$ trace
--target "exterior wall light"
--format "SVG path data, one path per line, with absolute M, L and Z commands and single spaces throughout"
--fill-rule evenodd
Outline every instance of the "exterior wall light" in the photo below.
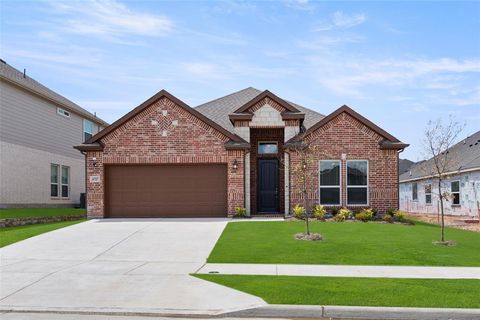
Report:
M 234 171 L 236 171 L 238 168 L 238 162 L 236 158 L 233 162 L 233 166 L 232 166 Z
M 93 157 L 92 160 L 93 163 L 92 164 L 95 168 L 97 164 L 96 159 L 97 161 L 96 157 Z

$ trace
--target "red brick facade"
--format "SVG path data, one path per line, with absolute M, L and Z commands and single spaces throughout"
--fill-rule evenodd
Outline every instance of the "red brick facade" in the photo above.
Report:
M 278 206 L 280 213 L 290 213 L 293 205 L 303 203 L 299 177 L 291 169 L 299 165 L 300 160 L 293 150 L 288 150 L 288 140 L 298 132 L 303 118 L 295 118 L 295 111 L 290 111 L 267 96 L 254 103 L 248 112 L 258 111 L 267 103 L 273 107 L 259 118 L 265 118 L 265 127 L 258 120 L 249 130 L 249 134 L 246 142 L 214 123 L 169 94 L 160 92 L 136 109 L 109 127 L 78 149 L 87 154 L 87 210 L 89 218 L 105 218 L 105 166 L 116 164 L 201 164 L 216 163 L 227 164 L 227 214 L 232 215 L 237 207 L 247 207 L 252 214 L 257 213 L 257 160 L 262 157 L 276 157 L 279 161 L 279 175 Z M 306 139 L 318 148 L 309 170 L 311 185 L 308 195 L 309 205 L 319 203 L 319 160 L 341 160 L 341 206 L 347 206 L 346 160 L 368 160 L 368 204 L 355 206 L 350 208 L 371 207 L 382 213 L 388 209 L 398 207 L 398 149 L 407 146 L 350 109 L 344 106 L 317 123 L 307 131 Z M 257 155 L 258 141 L 278 142 L 278 155 Z M 250 120 L 240 119 L 233 122 L 234 128 L 248 128 L 251 124 Z M 250 161 L 245 165 L 245 155 L 248 151 Z M 289 153 L 288 162 L 284 158 L 285 152 Z M 277 112 L 286 118 L 280 121 Z M 273 118 L 278 120 L 273 123 L 268 121 Z
M 228 138 L 171 101 L 164 97 L 100 140 L 104 146 L 103 151 L 87 151 L 87 192 L 88 218 L 103 218 L 105 207 L 104 199 L 104 166 L 111 164 L 157 164 L 190 163 L 226 163 L 228 167 L 228 211 L 233 214 L 235 207 L 244 207 L 244 178 L 243 171 L 244 151 L 238 150 L 226 150 L 224 144 Z M 91 181 L 93 176 L 100 176 L 100 182 Z M 235 171 L 232 166 L 235 159 L 239 165 Z
M 318 146 L 316 149 L 317 155 L 314 159 L 319 160 L 341 160 L 341 201 L 343 206 L 347 206 L 346 192 L 346 160 L 368 160 L 369 168 L 369 186 L 368 190 L 369 198 L 369 205 L 348 206 L 349 208 L 371 207 L 383 212 L 390 208 L 398 208 L 398 150 L 381 149 L 379 143 L 384 138 L 356 119 L 344 112 L 306 137 L 313 145 Z M 310 168 L 313 186 L 308 195 L 309 204 L 313 205 L 319 202 L 319 167 L 317 160 Z M 290 174 L 290 201 L 292 206 L 298 203 L 303 203 L 298 177 Z M 290 158 L 290 168 L 299 164 L 299 158 L 292 152 Z M 346 154 L 346 159 L 342 159 L 342 154 Z

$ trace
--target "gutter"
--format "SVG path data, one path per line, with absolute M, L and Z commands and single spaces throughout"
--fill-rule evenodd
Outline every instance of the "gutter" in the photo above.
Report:
M 445 175 L 449 175 L 458 174 L 475 171 L 480 171 L 480 167 L 473 167 L 475 168 L 463 169 L 464 170 L 450 171 L 443 174 Z M 402 180 L 398 182 L 403 183 L 414 181 L 421 180 L 422 180 L 430 178 L 434 178 L 438 177 L 438 174 L 434 174 L 436 175 L 430 175 L 424 176 L 408 179 Z

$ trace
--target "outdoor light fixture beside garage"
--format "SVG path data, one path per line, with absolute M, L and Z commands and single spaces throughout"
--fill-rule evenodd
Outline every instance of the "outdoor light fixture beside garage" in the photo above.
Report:
M 238 161 L 235 159 L 233 162 L 233 169 L 235 172 L 238 168 Z

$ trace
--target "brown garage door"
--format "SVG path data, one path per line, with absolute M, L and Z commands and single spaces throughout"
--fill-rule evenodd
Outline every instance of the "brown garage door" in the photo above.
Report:
M 226 165 L 217 164 L 211 165 L 196 164 L 192 165 L 160 165 L 156 166 L 144 165 L 112 166 L 106 166 L 106 199 L 107 217 L 120 218 L 130 217 L 134 218 L 145 217 L 223 217 L 227 215 L 227 170 Z

